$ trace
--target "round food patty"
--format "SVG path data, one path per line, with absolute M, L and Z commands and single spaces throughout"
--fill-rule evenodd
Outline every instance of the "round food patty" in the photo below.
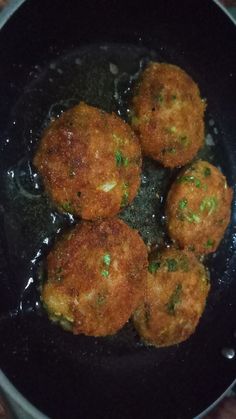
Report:
M 195 251 L 200 254 L 204 254 L 214 252 L 218 246 L 230 221 L 232 194 L 232 189 L 227 186 L 226 178 L 218 169 L 206 161 L 199 160 L 191 164 L 189 168 L 182 170 L 168 193 L 166 211 L 168 228 L 169 234 L 172 240 L 176 241 L 181 248 L 187 248 Z
M 133 316 L 133 322 L 141 338 L 148 343 L 157 346 L 168 346 L 179 343 L 187 339 L 195 330 L 204 309 L 207 296 L 210 288 L 208 275 L 204 267 L 192 252 L 178 250 L 170 248 L 160 253 L 149 265 L 149 272 L 144 297 L 142 304 L 138 307 Z
M 72 330 L 74 334 L 82 333 L 86 335 L 101 336 L 114 334 L 127 322 L 143 295 L 144 285 L 147 275 L 147 252 L 146 247 L 138 233 L 129 227 L 122 221 L 118 219 L 111 219 L 103 221 L 83 222 L 75 227 L 72 231 L 59 240 L 47 259 L 47 268 L 48 278 L 42 288 L 42 300 L 51 318 Z
M 131 123 L 134 130 L 140 138 L 142 150 L 144 154 L 160 162 L 167 167 L 173 167 L 182 166 L 191 161 L 203 144 L 204 138 L 204 123 L 203 119 L 205 107 L 205 102 L 201 99 L 199 90 L 197 85 L 185 71 L 178 67 L 171 64 L 151 62 L 144 71 L 136 87 L 131 107 L 133 115 Z
M 81 102 L 80 104 L 65 112 L 57 119 L 52 122 L 44 134 L 34 158 L 33 162 L 43 178 L 46 189 L 60 211 L 69 212 L 89 220 L 114 216 L 122 208 L 129 204 L 135 196 L 140 185 L 141 153 L 139 142 L 129 126 L 115 114 L 109 114 L 104 111 Z

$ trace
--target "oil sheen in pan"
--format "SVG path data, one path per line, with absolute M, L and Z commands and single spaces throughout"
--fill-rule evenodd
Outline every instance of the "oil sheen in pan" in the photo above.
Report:
M 109 44 L 91 46 L 73 51 L 44 66 L 38 65 L 31 71 L 31 79 L 12 111 L 10 124 L 6 133 L 6 141 L 3 148 L 5 159 L 5 171 L 1 180 L 3 195 L 4 228 L 8 250 L 8 259 L 19 279 L 15 283 L 17 299 L 14 313 L 26 314 L 30 312 L 35 312 L 46 317 L 42 312 L 38 290 L 40 279 L 37 273 L 40 262 L 50 249 L 57 235 L 75 223 L 73 216 L 59 214 L 44 192 L 41 180 L 30 163 L 43 131 L 52 119 L 60 116 L 63 111 L 80 102 L 81 100 L 110 112 L 115 112 L 127 121 L 129 117 L 129 105 L 133 84 L 149 60 L 171 61 L 164 51 L 150 51 L 142 47 Z M 168 242 L 165 227 L 164 206 L 166 194 L 171 183 L 178 171 L 165 169 L 155 162 L 145 158 L 143 163 L 142 180 L 139 192 L 132 204 L 119 215 L 132 227 L 138 229 L 149 248 L 153 249 Z M 233 246 L 229 241 L 229 232 L 225 234 L 224 243 L 215 254 L 208 257 L 206 263 L 211 273 L 213 290 L 208 303 L 206 320 L 220 297 L 221 287 L 221 278 L 233 251 Z M 227 159 L 224 154 L 222 135 L 209 110 L 206 111 L 206 146 L 199 152 L 199 157 L 206 159 L 225 171 Z M 122 347 L 136 347 L 141 344 L 129 323 L 125 328 L 113 337 L 103 338 L 113 349 L 117 346 Z M 223 266 L 222 259 L 226 261 Z

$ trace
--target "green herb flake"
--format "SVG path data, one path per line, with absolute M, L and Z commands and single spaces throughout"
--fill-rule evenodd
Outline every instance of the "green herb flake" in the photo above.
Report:
M 177 284 L 175 289 L 170 298 L 167 304 L 166 305 L 167 310 L 168 314 L 173 315 L 175 315 L 176 310 L 176 306 L 181 302 L 182 286 L 181 284 Z
M 109 271 L 107 270 L 102 270 L 101 273 L 102 276 L 106 278 L 109 276 Z
M 111 255 L 109 253 L 105 253 L 103 256 L 103 262 L 106 266 L 110 266 L 111 262 Z
M 124 183 L 123 186 L 123 195 L 121 201 L 121 208 L 125 207 L 128 203 L 129 199 L 129 185 L 128 183 Z
M 129 158 L 125 157 L 124 162 L 124 167 L 127 167 L 129 164 Z
M 123 155 L 121 151 L 116 151 L 115 154 L 115 158 L 116 164 L 119 168 L 120 167 L 123 165 Z
M 129 195 L 129 193 L 128 192 L 124 192 L 123 196 L 122 197 L 121 204 L 121 208 L 125 207 L 128 203 Z
M 134 126 L 136 126 L 140 124 L 140 119 L 138 117 L 134 116 L 131 118 L 131 124 Z
M 156 262 L 154 261 L 150 263 L 148 267 L 148 271 L 152 274 L 156 273 L 156 272 L 160 267 L 161 263 L 160 262 Z
M 203 173 L 205 178 L 206 177 L 207 177 L 211 175 L 211 169 L 209 167 L 205 167 Z
M 177 179 L 177 183 L 190 183 L 194 184 L 197 188 L 200 188 L 201 187 L 201 183 L 199 179 L 195 178 L 195 176 L 191 175 L 186 175 L 182 176 Z
M 216 209 L 218 205 L 218 201 L 216 197 L 205 197 L 201 202 L 200 207 L 199 207 L 201 212 L 206 211 L 208 211 L 208 215 L 211 215 Z
M 185 215 L 185 218 L 188 222 L 193 223 L 199 223 L 201 222 L 201 218 L 195 213 L 193 213 L 189 212 L 189 213 Z
M 178 262 L 174 259 L 166 259 L 166 264 L 168 272 L 173 272 L 177 271 L 178 267 Z
M 123 167 L 121 166 L 127 167 L 129 164 L 129 160 L 126 156 L 125 158 L 123 154 L 120 150 L 117 150 L 115 153 L 115 159 L 117 167 Z
M 205 248 L 212 248 L 213 247 L 215 243 L 214 240 L 210 239 L 209 238 L 205 244 Z
M 171 97 L 171 98 L 174 102 L 177 98 L 177 95 L 175 94 L 174 93 Z
M 65 201 L 65 202 L 61 204 L 62 209 L 67 212 L 73 212 L 73 210 L 72 203 L 69 201 Z
M 172 127 L 167 127 L 166 130 L 167 133 L 174 134 L 178 131 L 177 130 L 175 126 L 170 126 Z
M 184 198 L 180 200 L 178 204 L 178 208 L 181 210 L 182 210 L 187 207 L 188 203 L 187 199 L 185 198 Z
M 184 256 L 179 260 L 179 268 L 184 272 L 188 272 L 190 269 L 189 265 L 189 261 L 188 257 Z
M 186 147 L 189 143 L 188 137 L 185 135 L 183 135 L 179 137 L 179 139 L 182 145 Z
M 165 148 L 161 150 L 162 154 L 167 154 L 165 153 L 171 154 L 175 154 L 176 152 L 176 148 L 172 147 L 168 147 L 166 148 Z

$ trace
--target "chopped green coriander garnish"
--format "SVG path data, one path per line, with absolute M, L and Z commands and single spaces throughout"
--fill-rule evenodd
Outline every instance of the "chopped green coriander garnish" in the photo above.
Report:
M 104 277 L 108 277 L 109 275 L 109 269 L 111 262 L 111 257 L 110 253 L 106 252 L 102 257 L 102 259 L 103 267 L 101 271 L 101 275 Z
M 123 167 L 121 166 L 127 167 L 129 163 L 129 159 L 126 157 L 124 157 L 123 153 L 119 150 L 118 149 L 115 153 L 115 159 L 117 167 Z
M 134 116 L 131 118 L 131 124 L 135 126 L 139 124 L 140 123 L 140 119 L 138 117 Z
M 173 272 L 177 271 L 178 267 L 178 264 L 176 260 L 174 259 L 166 259 L 166 263 L 168 271 L 169 272 Z
M 179 267 L 182 271 L 187 272 L 190 270 L 189 264 L 189 260 L 188 257 L 184 256 L 182 256 L 179 261 Z
M 172 147 L 169 147 L 165 148 L 161 150 L 162 154 L 168 153 L 171 154 L 175 154 L 176 152 L 176 148 Z
M 116 151 L 115 153 L 115 157 L 116 165 L 119 167 L 123 165 L 123 155 L 120 151 Z
M 125 191 L 122 197 L 121 206 L 121 208 L 125 207 L 128 203 L 129 195 L 130 194 L 126 191 Z
M 153 274 L 153 273 L 157 273 L 156 272 L 160 267 L 161 263 L 160 262 L 156 262 L 154 261 L 150 263 L 148 267 L 149 272 Z
M 183 209 L 187 207 L 188 202 L 186 198 L 184 198 L 180 200 L 178 204 L 178 208 L 182 210 Z
M 209 167 L 205 167 L 204 169 L 204 173 L 203 171 L 205 177 L 207 177 L 211 175 L 211 169 Z
M 208 215 L 215 211 L 218 205 L 218 201 L 216 197 L 207 197 L 203 199 L 200 205 L 200 211 L 202 211 L 202 212 L 206 210 L 208 211 Z
M 185 135 L 183 135 L 179 137 L 179 139 L 181 143 L 183 146 L 187 146 L 189 142 L 188 139 L 189 138 Z
M 182 176 L 177 179 L 177 183 L 190 183 L 194 184 L 197 188 L 200 188 L 201 187 L 201 183 L 200 180 L 195 177 L 196 176 L 190 175 L 186 175 Z
M 111 255 L 109 253 L 105 253 L 103 257 L 103 262 L 106 266 L 110 266 L 111 260 Z
M 193 213 L 189 212 L 189 213 L 185 215 L 185 219 L 191 223 L 199 223 L 201 222 L 201 218 L 195 213 Z
M 209 238 L 205 244 L 205 248 L 212 248 L 213 247 L 215 243 L 214 240 L 210 239 Z
M 166 305 L 167 310 L 168 314 L 173 315 L 174 315 L 176 310 L 176 306 L 180 303 L 181 299 L 182 290 L 182 286 L 179 282 L 179 284 L 177 284 L 175 289 L 170 298 L 167 304 Z
M 67 212 L 72 212 L 73 210 L 72 203 L 69 201 L 65 201 L 65 202 L 61 204 L 62 209 L 66 211 Z
M 101 274 L 103 277 L 108 277 L 109 275 L 109 271 L 107 270 L 103 270 L 102 269 Z
M 126 206 L 128 204 L 129 196 L 129 185 L 128 183 L 124 183 L 123 186 L 123 194 L 121 202 L 121 208 Z
M 166 132 L 173 134 L 177 132 L 177 130 L 175 126 L 170 126 L 172 127 L 167 127 L 166 130 Z

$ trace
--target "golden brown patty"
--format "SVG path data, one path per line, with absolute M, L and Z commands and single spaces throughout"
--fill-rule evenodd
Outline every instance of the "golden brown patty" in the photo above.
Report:
M 47 259 L 48 280 L 42 288 L 42 299 L 50 317 L 64 324 L 68 322 L 74 334 L 82 333 L 86 335 L 101 336 L 113 334 L 117 331 L 126 323 L 142 297 L 144 282 L 147 276 L 147 250 L 142 240 L 137 232 L 126 225 L 123 221 L 116 219 L 93 222 L 83 222 L 70 233 L 59 240 Z
M 197 84 L 183 70 L 176 66 L 169 64 L 151 62 L 142 74 L 137 86 L 135 94 L 133 98 L 132 105 L 133 116 L 132 121 L 132 127 L 139 136 L 143 153 L 148 156 L 161 162 L 164 166 L 169 167 L 183 166 L 192 159 L 203 144 L 204 136 L 204 124 L 203 119 L 205 107 L 205 103 L 201 100 L 199 90 Z
M 166 211 L 169 235 L 172 239 L 178 243 L 181 248 L 188 248 L 194 250 L 200 254 L 214 252 L 218 246 L 223 236 L 230 219 L 232 195 L 232 191 L 227 185 L 226 180 L 222 173 L 215 167 L 208 162 L 199 160 L 186 169 L 181 172 L 177 179 L 173 184 L 168 194 Z
M 59 118 L 51 123 L 44 134 L 33 162 L 42 176 L 47 190 L 60 210 L 79 215 L 85 219 L 94 219 L 112 216 L 118 213 L 120 209 L 130 203 L 136 195 L 140 182 L 141 152 L 138 140 L 128 125 L 114 114 L 109 114 L 97 108 L 89 106 L 81 102 L 80 104 L 62 114 Z
M 195 330 L 204 309 L 206 300 L 210 286 L 208 276 L 203 266 L 191 252 L 172 249 L 166 249 L 156 258 L 149 264 L 149 272 L 146 287 L 144 300 L 135 312 L 133 316 L 134 324 L 142 339 L 148 343 L 158 346 L 169 346 L 186 340 Z

